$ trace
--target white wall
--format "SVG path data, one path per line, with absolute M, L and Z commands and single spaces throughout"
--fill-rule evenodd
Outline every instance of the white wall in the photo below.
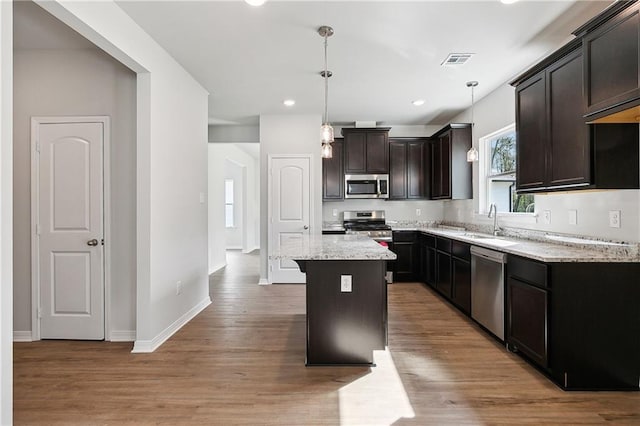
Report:
M 12 272 L 13 268 L 12 253 L 13 236 L 12 223 L 12 199 L 13 195 L 12 184 L 12 151 L 13 67 L 13 42 L 12 37 L 13 31 L 12 2 L 0 1 L 0 8 L 0 425 L 12 425 L 13 397 L 13 351 L 12 347 L 13 333 L 12 319 L 13 313 L 13 279 Z
M 443 215 L 444 201 L 416 200 L 393 200 L 357 199 L 334 202 L 325 201 L 323 204 L 323 221 L 343 221 L 342 212 L 353 210 L 385 210 L 386 221 L 437 221 L 442 220 Z M 333 216 L 333 210 L 337 210 L 337 216 Z M 421 214 L 417 215 L 416 209 L 419 209 Z
M 137 238 L 137 299 L 136 314 L 137 334 L 134 352 L 152 351 L 191 318 L 210 303 L 208 292 L 207 241 L 207 92 L 163 49 L 112 1 L 91 2 L 39 1 L 40 5 L 121 62 L 138 73 L 137 90 L 137 204 L 136 208 Z M 175 294 L 178 280 L 183 284 L 181 294 Z
M 243 232 L 236 232 L 244 237 L 235 242 L 245 253 L 260 248 L 260 233 L 259 229 L 260 211 L 260 178 L 259 161 L 240 148 L 246 144 L 224 143 L 209 143 L 208 149 L 209 167 L 209 274 L 226 265 L 225 247 L 230 244 L 226 239 L 227 231 L 225 227 L 224 206 L 224 185 L 226 162 L 232 162 L 236 169 L 243 170 L 245 186 L 242 203 L 245 208 L 241 208 Z
M 313 220 L 310 226 L 311 233 L 320 233 L 322 226 L 322 175 L 320 149 L 320 136 L 321 114 L 311 115 L 260 115 L 260 142 L 261 146 L 260 155 L 261 160 L 260 169 L 260 211 L 262 212 L 260 226 L 261 265 L 260 270 L 260 283 L 266 283 L 267 277 L 268 255 L 268 161 L 269 155 L 286 154 L 306 154 L 311 155 L 313 172 L 311 179 L 314 193 L 312 199 Z
M 506 215 L 499 216 L 499 224 L 507 226 L 513 226 L 528 229 L 587 236 L 634 242 L 640 242 L 640 190 L 578 191 L 535 195 L 535 211 L 538 215 L 544 210 L 551 210 L 551 224 L 543 224 L 541 218 L 532 215 L 517 217 Z M 515 89 L 506 83 L 477 103 L 474 110 L 475 122 L 474 143 L 477 147 L 478 139 L 515 122 Z M 488 224 L 492 221 L 485 214 L 477 214 L 480 208 L 478 201 L 478 163 L 474 163 L 473 172 L 474 200 L 444 202 L 444 220 Z M 621 228 L 612 228 L 608 226 L 608 210 L 621 210 Z M 577 210 L 577 225 L 569 225 L 568 214 L 569 209 Z M 470 109 L 457 116 L 454 121 L 470 121 Z
M 111 329 L 117 335 L 135 336 L 135 289 L 136 267 L 135 239 L 136 117 L 136 78 L 134 73 L 100 50 L 96 49 L 46 50 L 27 49 L 14 51 L 14 239 L 14 331 L 31 331 L 31 217 L 30 116 L 106 115 L 111 117 L 111 142 L 110 146 L 111 168 L 111 241 L 106 241 L 111 250 Z

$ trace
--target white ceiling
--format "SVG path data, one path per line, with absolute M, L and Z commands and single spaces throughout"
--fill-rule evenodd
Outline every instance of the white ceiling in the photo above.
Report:
M 119 1 L 119 5 L 194 76 L 210 92 L 209 115 L 211 123 L 247 124 L 257 123 L 259 114 L 298 113 L 323 113 L 323 82 L 318 73 L 323 69 L 323 38 L 316 33 L 320 25 L 332 25 L 336 34 L 329 39 L 329 68 L 334 74 L 329 83 L 329 119 L 334 123 L 351 123 L 357 120 L 376 121 L 380 124 L 443 124 L 470 105 L 470 91 L 465 84 L 468 80 L 478 80 L 477 99 L 489 93 L 564 42 L 575 28 L 606 7 L 611 2 L 526 1 L 506 6 L 499 1 L 320 1 L 269 1 L 262 7 L 252 7 L 239 0 L 231 1 L 177 2 L 169 1 Z M 477 54 L 466 64 L 458 68 L 440 66 L 449 52 L 469 52 Z M 281 102 L 288 98 L 296 99 L 296 105 L 288 110 Z M 427 100 L 423 107 L 414 107 L 411 102 L 419 98 Z
M 318 72 L 323 69 L 323 39 L 316 32 L 320 25 L 332 25 L 336 34 L 329 39 L 329 68 L 334 74 L 329 83 L 329 118 L 333 124 L 352 124 L 355 120 L 376 121 L 379 125 L 444 124 L 470 105 L 470 91 L 465 84 L 468 80 L 479 80 L 475 99 L 480 99 L 570 39 L 570 32 L 605 8 L 610 1 L 523 1 L 510 5 L 493 1 L 269 1 L 262 7 L 252 7 L 239 0 L 223 1 L 118 1 L 120 7 L 187 69 L 210 93 L 209 120 L 211 124 L 256 124 L 260 114 L 321 114 L 323 110 L 323 82 Z M 15 7 L 16 48 L 86 48 L 88 42 L 78 39 L 72 30 L 58 31 L 53 17 L 29 12 L 30 5 Z M 467 64 L 454 68 L 439 65 L 450 52 L 476 54 Z M 288 98 L 297 100 L 293 109 L 283 106 L 282 101 Z M 417 98 L 427 102 L 419 108 L 410 103 Z

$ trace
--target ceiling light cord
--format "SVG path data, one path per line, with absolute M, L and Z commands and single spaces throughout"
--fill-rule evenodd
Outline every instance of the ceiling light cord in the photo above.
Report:
M 324 37 L 324 79 L 325 85 L 324 102 L 325 106 L 324 115 L 324 124 L 327 124 L 329 122 L 328 113 L 328 57 L 327 53 L 328 39 L 328 32 L 325 32 Z

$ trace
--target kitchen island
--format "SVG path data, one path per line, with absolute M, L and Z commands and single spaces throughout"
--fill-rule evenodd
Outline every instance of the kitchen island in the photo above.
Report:
M 387 316 L 386 261 L 397 258 L 394 253 L 367 237 L 351 235 L 310 235 L 290 238 L 281 245 L 279 252 L 271 255 L 271 259 L 293 259 L 299 266 L 301 271 L 306 273 L 306 314 L 307 322 L 306 365 L 373 365 L 373 350 L 384 350 L 387 342 Z

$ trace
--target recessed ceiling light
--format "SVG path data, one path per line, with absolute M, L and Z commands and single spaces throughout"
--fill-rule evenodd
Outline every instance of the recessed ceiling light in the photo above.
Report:
M 246 3 L 252 6 L 259 6 L 263 5 L 266 1 L 267 0 L 244 0 Z
M 424 105 L 425 101 L 421 99 L 417 99 L 419 100 L 415 100 L 411 103 L 415 106 L 420 106 Z
M 287 99 L 283 101 L 283 104 L 288 107 L 295 105 L 295 100 L 291 99 Z
M 519 0 L 499 0 L 502 2 L 500 3 L 507 4 L 512 4 L 518 1 Z

